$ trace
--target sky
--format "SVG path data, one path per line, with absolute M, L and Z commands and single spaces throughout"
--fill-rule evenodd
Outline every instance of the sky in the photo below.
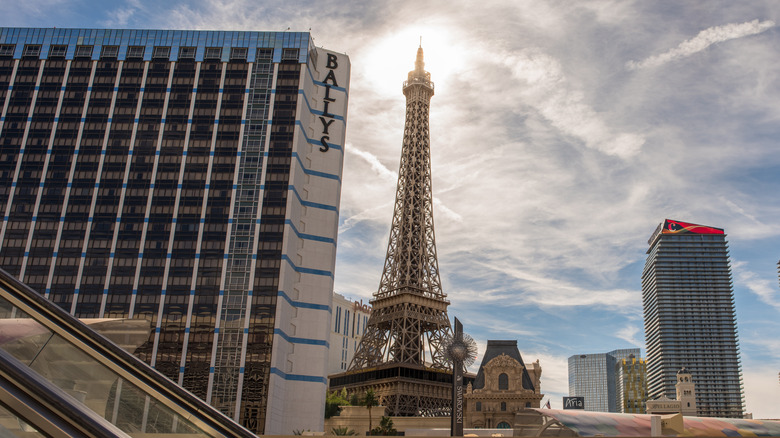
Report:
M 436 86 L 430 113 L 435 230 L 443 288 L 450 301 L 449 317 L 458 317 L 480 348 L 476 370 L 488 339 L 515 339 L 526 363 L 539 359 L 543 369 L 541 388 L 556 409 L 568 393 L 567 358 L 575 354 L 601 353 L 621 348 L 645 348 L 640 279 L 650 235 L 665 218 L 724 228 L 729 242 L 747 411 L 757 418 L 780 418 L 780 286 L 777 273 L 780 248 L 780 2 L 773 0 L 734 1 L 490 0 L 367 0 L 363 1 L 171 0 L 6 0 L 0 3 L 0 26 L 311 31 L 315 44 L 349 55 L 352 65 L 335 283 L 337 293 L 366 302 L 377 289 L 386 250 L 401 149 L 405 103 L 401 88 L 422 37 L 426 66 Z

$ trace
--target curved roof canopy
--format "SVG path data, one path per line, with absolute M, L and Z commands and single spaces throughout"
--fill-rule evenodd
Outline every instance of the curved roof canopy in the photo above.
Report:
M 629 414 L 596 412 L 577 410 L 533 409 L 542 414 L 553 418 L 580 436 L 633 437 L 651 437 L 651 414 Z M 780 421 L 770 420 L 755 420 L 724 418 L 696 417 L 684 416 L 683 421 L 683 431 L 677 436 L 741 437 L 752 436 L 780 436 Z M 664 429 L 664 435 L 669 436 L 668 430 Z M 673 430 L 670 435 L 675 436 Z

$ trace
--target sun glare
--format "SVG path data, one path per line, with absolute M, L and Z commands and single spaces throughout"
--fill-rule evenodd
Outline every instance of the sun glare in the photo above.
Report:
M 409 71 L 413 70 L 417 50 L 422 37 L 422 45 L 424 52 L 425 70 L 431 73 L 431 77 L 438 90 L 447 86 L 448 79 L 458 72 L 462 67 L 462 60 L 458 59 L 461 51 L 447 29 L 443 27 L 411 27 L 385 35 L 364 54 L 364 73 L 377 87 L 390 93 L 398 93 Z

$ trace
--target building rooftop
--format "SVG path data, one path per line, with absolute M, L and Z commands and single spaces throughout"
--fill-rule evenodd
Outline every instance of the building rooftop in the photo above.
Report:
M 245 54 L 247 62 L 254 62 L 258 48 L 283 49 L 300 49 L 299 62 L 306 63 L 310 52 L 315 47 L 309 32 L 216 31 L 202 30 L 165 30 L 50 28 L 26 28 L 0 27 L 0 45 L 13 45 L 13 58 L 20 58 L 27 55 L 27 46 L 39 45 L 36 58 L 47 59 L 55 54 L 60 58 L 72 59 L 76 56 L 85 57 L 97 60 L 105 56 L 104 47 L 111 47 L 111 58 L 122 60 L 135 56 L 146 61 L 156 59 L 164 54 L 166 59 L 178 62 L 180 55 L 196 61 L 202 61 L 211 54 L 215 54 L 220 60 L 227 62 L 236 53 L 230 50 L 210 51 L 206 49 L 239 48 L 246 48 Z M 62 53 L 52 51 L 53 46 L 67 46 Z M 180 48 L 195 49 L 191 52 L 181 52 Z M 155 47 L 170 49 L 166 52 L 155 50 Z M 144 49 L 137 51 L 127 49 L 131 47 Z M 282 57 L 281 50 L 273 56 Z
M 487 340 L 487 347 L 474 383 L 473 388 L 478 389 L 484 388 L 485 384 L 485 377 L 483 367 L 494 358 L 504 354 L 518 361 L 523 367 L 523 388 L 534 390 L 534 386 L 518 349 L 516 340 Z

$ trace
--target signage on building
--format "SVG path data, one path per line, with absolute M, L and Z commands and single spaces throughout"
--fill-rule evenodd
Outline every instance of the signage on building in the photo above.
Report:
M 666 219 L 663 227 L 662 234 L 725 234 L 723 229 L 701 225 Z
M 361 299 L 360 302 L 355 301 L 354 303 L 353 301 L 353 311 L 357 312 L 359 311 L 365 313 L 370 313 L 371 311 L 371 306 L 367 304 L 364 304 Z
M 319 119 L 322 125 L 322 129 L 320 141 L 321 144 L 320 151 L 325 152 L 329 151 L 329 146 L 327 142 L 330 138 L 330 134 L 329 129 L 331 125 L 335 120 L 335 115 L 329 112 L 329 105 L 336 102 L 335 97 L 331 96 L 331 87 L 338 87 L 338 83 L 334 72 L 338 67 L 338 56 L 329 52 L 327 55 L 326 68 L 328 72 L 323 81 L 325 88 L 325 95 L 323 99 L 323 103 L 324 107 L 322 113 Z
M 661 403 L 654 403 L 651 405 L 653 409 L 666 409 L 679 410 L 680 407 L 679 403 L 665 403 L 667 404 Z
M 451 424 L 451 436 L 460 437 L 464 436 L 463 429 L 463 359 L 458 357 L 451 357 L 453 369 L 453 386 Z M 457 317 L 454 320 L 453 334 L 454 344 L 458 346 L 458 342 L 463 343 L 463 327 Z
M 584 409 L 584 397 L 577 396 L 573 397 L 563 397 L 563 409 Z

